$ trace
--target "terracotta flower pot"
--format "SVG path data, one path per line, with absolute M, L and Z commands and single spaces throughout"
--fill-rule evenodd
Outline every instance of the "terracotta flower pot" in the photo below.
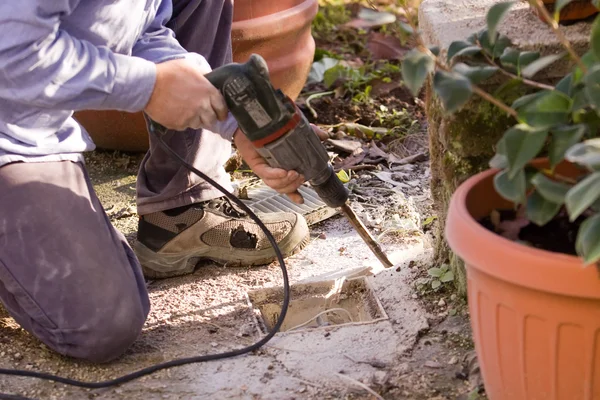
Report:
M 291 99 L 296 99 L 304 85 L 312 64 L 315 48 L 315 43 L 311 33 L 311 24 L 318 11 L 318 0 L 236 0 L 234 4 L 234 20 L 231 33 L 232 41 L 233 57 L 235 62 L 246 62 L 252 53 L 260 54 L 267 62 L 274 87 L 282 89 Z
M 511 204 L 500 197 L 495 191 L 493 185 L 494 170 L 489 170 L 471 178 L 461 185 L 452 197 L 446 227 L 446 238 L 452 249 L 465 261 L 468 281 L 468 298 L 473 335 L 487 394 L 491 400 L 512 400 L 551 399 L 555 400 L 600 399 L 600 275 L 594 266 L 584 267 L 581 258 L 527 247 L 494 234 L 479 224 L 477 220 L 490 214 L 493 209 L 511 208 Z M 563 166 L 562 174 L 576 176 L 576 170 L 571 166 Z
M 600 11 L 593 5 L 591 0 L 574 0 L 568 4 L 561 10 L 559 20 L 561 22 L 569 23 L 584 20 L 598 13 Z M 552 14 L 554 13 L 556 0 L 542 0 L 546 8 Z M 532 6 L 533 11 L 543 20 L 543 18 L 538 13 L 537 9 Z
M 318 10 L 318 0 L 235 0 L 232 33 L 231 32 L 234 62 L 246 62 L 252 53 L 258 53 L 266 60 L 274 86 L 281 89 L 292 99 L 296 99 L 303 87 L 311 67 L 315 48 L 315 43 L 311 33 L 311 23 Z M 82 111 L 75 114 L 75 118 L 86 128 L 99 148 L 129 151 L 146 151 L 148 147 L 148 136 L 144 119 L 141 113 L 134 114 L 117 111 Z

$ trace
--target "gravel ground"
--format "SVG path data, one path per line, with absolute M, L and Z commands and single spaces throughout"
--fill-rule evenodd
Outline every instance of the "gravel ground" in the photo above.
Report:
M 421 232 L 419 222 L 428 218 L 427 164 L 421 163 L 406 169 L 406 181 L 418 181 L 383 199 L 392 213 L 378 215 L 356 199 L 353 205 L 378 233 L 386 232 L 380 241 L 399 269 L 383 270 L 347 222 L 339 216 L 312 227 L 313 240 L 305 250 L 287 261 L 292 283 L 328 279 L 366 270 L 389 318 L 377 323 L 277 335 L 266 347 L 250 355 L 223 361 L 181 367 L 161 372 L 120 387 L 91 391 L 28 379 L 0 377 L 0 389 L 38 399 L 72 399 L 91 398 L 114 399 L 238 398 L 243 399 L 363 399 L 374 398 L 364 387 L 387 399 L 454 399 L 471 392 L 465 358 L 472 350 L 466 310 L 461 300 L 452 298 L 450 291 L 424 293 L 414 290 L 414 284 L 429 266 L 428 235 Z M 173 358 L 226 351 L 248 345 L 259 338 L 254 316 L 246 301 L 246 291 L 281 285 L 280 269 L 276 265 L 254 268 L 226 268 L 206 263 L 189 276 L 147 283 L 153 307 L 145 328 L 138 341 L 118 361 L 105 365 L 93 365 L 56 355 L 22 329 L 0 308 L 0 367 L 46 371 L 81 380 L 104 380 Z M 141 156 L 99 151 L 88 155 L 87 164 L 96 189 L 112 221 L 130 240 L 134 240 L 137 223 L 134 198 L 136 170 Z M 385 224 L 387 214 L 415 223 L 417 230 L 389 229 Z M 375 191 L 366 182 L 373 179 L 357 177 L 363 196 Z

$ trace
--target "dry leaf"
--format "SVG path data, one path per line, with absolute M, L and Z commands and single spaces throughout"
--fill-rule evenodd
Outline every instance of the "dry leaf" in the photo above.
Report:
M 407 53 L 409 49 L 402 45 L 399 39 L 393 36 L 384 34 L 377 32 L 370 32 L 367 43 L 367 48 L 376 60 L 392 60 L 401 59 Z

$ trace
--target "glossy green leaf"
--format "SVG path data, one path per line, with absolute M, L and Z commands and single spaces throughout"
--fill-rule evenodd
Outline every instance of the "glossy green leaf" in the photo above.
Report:
M 337 66 L 340 60 L 334 58 L 326 57 L 322 57 L 319 61 L 313 62 L 312 67 L 307 79 L 307 83 L 312 83 L 323 82 L 325 73 L 328 70 Z
M 463 41 L 453 41 L 448 48 L 447 59 L 449 63 L 454 57 L 464 55 L 464 56 L 473 55 L 478 53 L 482 50 L 477 46 L 475 46 L 471 43 Z
M 600 17 L 595 19 L 597 20 L 593 23 L 592 28 L 590 39 L 590 44 L 591 50 L 595 54 L 596 58 L 600 58 Z
M 519 118 L 522 121 L 533 127 L 548 128 L 555 125 L 564 124 L 568 122 L 570 115 L 571 99 L 563 93 L 555 90 L 550 91 L 544 91 L 536 98 L 518 110 Z
M 551 131 L 552 139 L 548 151 L 549 160 L 553 168 L 563 160 L 568 149 L 580 141 L 586 131 L 585 125 L 567 125 L 563 127 L 556 128 Z
M 572 94 L 573 102 L 571 109 L 572 113 L 581 111 L 588 108 L 590 104 L 587 98 L 585 91 L 585 87 L 579 87 L 578 89 L 574 90 Z
M 580 143 L 577 143 L 568 149 L 565 154 L 565 159 L 569 161 L 586 167 L 593 170 L 597 170 L 600 169 L 600 138 L 593 138 Z
M 402 62 L 402 74 L 404 83 L 415 97 L 418 95 L 427 77 L 434 69 L 434 60 L 428 55 L 417 50 L 411 50 L 405 57 Z
M 500 60 L 501 64 L 505 67 L 509 67 L 515 70 L 518 70 L 520 52 L 513 48 L 509 47 L 504 50 L 502 55 L 500 56 Z
M 412 35 L 415 33 L 413 28 L 407 23 L 400 21 L 399 20 L 399 25 L 401 30 L 408 35 Z
M 524 125 L 517 125 L 506 131 L 502 138 L 509 168 L 509 178 L 513 179 L 519 171 L 535 157 L 536 157 L 542 148 L 548 135 L 547 130 L 536 130 Z
M 468 36 L 466 41 L 471 44 L 474 45 L 477 43 L 478 39 L 478 34 L 479 33 L 475 32 Z
M 519 98 L 512 103 L 511 107 L 516 110 L 532 102 L 536 99 L 540 97 L 546 93 L 542 91 L 541 92 L 537 92 L 532 94 L 526 95 Z
M 560 205 L 564 204 L 566 195 L 569 190 L 572 187 L 562 182 L 558 182 L 552 179 L 548 178 L 544 173 L 539 172 L 531 178 L 531 182 L 536 189 L 539 194 L 545 199 L 550 202 L 555 203 Z
M 470 66 L 466 64 L 462 63 L 458 63 L 453 67 L 453 71 L 468 78 L 473 84 L 477 84 L 488 79 L 492 76 L 498 71 L 498 67 L 486 66 Z
M 443 272 L 440 268 L 435 267 L 428 269 L 428 274 L 433 277 L 438 277 L 442 276 Z
M 521 74 L 527 78 L 531 78 L 535 75 L 540 71 L 551 65 L 559 59 L 564 57 L 565 53 L 561 53 L 559 54 L 550 55 L 539 58 L 531 63 L 526 67 L 522 69 Z
M 506 147 L 503 139 L 501 138 L 497 143 L 495 155 L 493 157 L 489 162 L 489 167 L 499 169 L 504 169 L 508 168 L 508 160 L 506 156 Z
M 513 179 L 509 178 L 507 169 L 495 175 L 494 180 L 494 186 L 498 194 L 499 194 L 504 198 L 516 204 L 524 204 L 526 197 L 526 180 L 524 171 L 520 170 Z
M 529 196 L 527 200 L 526 211 L 527 218 L 538 226 L 543 226 L 553 219 L 560 209 L 562 204 L 553 203 L 542 196 L 537 192 L 535 192 Z
M 600 114 L 600 65 L 596 65 L 588 71 L 584 78 L 585 88 L 585 95 L 589 103 L 596 111 L 599 116 Z
M 600 62 L 600 57 L 596 57 L 595 53 L 591 50 L 588 50 L 581 58 L 582 63 L 586 66 L 587 70 L 591 68 L 596 64 Z M 579 66 L 576 66 L 573 73 L 574 79 L 574 84 L 580 83 L 582 80 L 584 75 Z
M 568 74 L 560 80 L 557 84 L 555 88 L 556 90 L 560 91 L 568 96 L 572 96 L 573 78 L 573 74 Z
M 582 224 L 579 229 L 576 241 L 576 248 L 579 255 L 583 257 L 584 261 L 587 265 L 600 261 L 600 214 L 595 215 L 586 219 Z
M 501 57 L 505 50 L 512 45 L 510 38 L 504 35 L 499 35 L 494 44 L 492 50 L 492 57 L 495 59 Z
M 493 44 L 496 38 L 497 28 L 515 2 L 512 1 L 508 2 L 504 2 L 496 4 L 490 8 L 487 14 L 486 19 L 488 34 L 489 41 Z
M 472 86 L 470 81 L 465 77 L 456 73 L 450 73 L 443 71 L 437 71 L 434 76 L 433 84 L 434 90 L 441 100 L 445 110 L 450 113 L 454 112 L 461 108 L 468 101 L 472 94 Z
M 439 46 L 431 46 L 428 48 L 436 57 L 439 56 L 440 52 L 440 50 Z
M 521 69 L 527 67 L 528 65 L 537 60 L 540 58 L 540 53 L 536 52 L 527 51 L 525 52 L 520 53 L 518 61 L 520 70 Z
M 600 172 L 594 172 L 575 185 L 566 195 L 565 202 L 571 222 L 575 220 L 595 202 L 600 198 Z

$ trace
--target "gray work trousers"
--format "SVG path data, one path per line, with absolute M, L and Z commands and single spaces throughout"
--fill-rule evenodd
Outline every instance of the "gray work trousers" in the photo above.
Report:
M 85 168 L 82 164 L 65 161 L 38 163 L 11 163 L 0 168 L 0 299 L 11 315 L 22 327 L 59 353 L 96 362 L 110 361 L 123 353 L 139 335 L 150 309 L 149 299 L 139 263 L 123 235 L 112 226 L 92 187 Z M 182 167 L 151 138 L 149 150 L 140 167 L 137 188 L 138 213 L 144 214 L 176 207 L 216 197 L 221 195 Z M 213 68 L 231 62 L 230 30 L 234 5 L 231 0 L 173 0 L 174 10 L 169 26 L 186 49 L 204 55 Z M 223 166 L 231 151 L 231 143 L 213 132 L 189 130 L 185 132 L 169 132 L 165 137 L 167 144 L 209 176 L 225 186 L 230 182 Z

